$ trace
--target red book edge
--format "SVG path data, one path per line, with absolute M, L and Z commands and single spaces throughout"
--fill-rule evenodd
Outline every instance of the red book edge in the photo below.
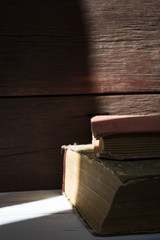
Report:
M 126 133 L 155 132 L 160 132 L 160 115 L 115 115 L 111 116 L 105 115 L 101 115 L 91 118 L 91 127 L 92 133 L 94 137 L 100 137 L 108 135 L 118 134 L 122 133 Z
M 61 149 L 61 154 L 63 154 L 63 170 L 62 185 L 62 194 L 65 195 L 65 172 L 66 160 L 66 156 L 68 147 L 66 146 L 62 146 Z

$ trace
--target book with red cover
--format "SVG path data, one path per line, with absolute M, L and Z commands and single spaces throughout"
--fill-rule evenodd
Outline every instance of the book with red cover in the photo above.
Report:
M 112 159 L 117 159 L 121 160 L 139 158 L 151 158 L 160 157 L 160 115 L 117 115 L 113 116 L 96 116 L 91 119 L 91 127 L 93 138 L 93 143 L 95 147 L 95 152 L 101 157 Z
M 160 115 L 115 115 L 111 116 L 103 115 L 105 116 L 101 115 L 100 116 L 96 116 L 91 119 L 91 129 L 94 136 L 95 137 L 100 137 L 104 136 L 109 135 L 124 133 L 133 133 L 160 132 Z

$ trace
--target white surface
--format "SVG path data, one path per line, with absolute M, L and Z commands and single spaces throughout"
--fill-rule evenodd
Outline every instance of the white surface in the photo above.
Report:
M 67 200 L 65 201 L 64 197 L 61 195 L 62 196 L 57 196 L 45 199 L 34 201 L 32 201 L 27 203 L 17 204 L 12 206 L 8 206 L 0 208 L 0 226 L 8 224 L 27 220 L 50 215 L 53 214 L 63 212 L 69 210 L 71 210 L 71 207 Z
M 96 237 L 90 234 L 86 228 L 82 224 L 77 217 L 66 200 L 61 194 L 61 190 L 55 190 L 51 191 L 38 191 L 28 192 L 6 193 L 0 193 L 0 240 L 65 240 L 130 240 L 160 240 L 160 234 L 155 234 L 133 235 L 128 236 L 108 237 Z

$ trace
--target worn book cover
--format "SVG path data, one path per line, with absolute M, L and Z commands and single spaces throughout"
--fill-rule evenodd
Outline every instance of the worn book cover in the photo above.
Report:
M 63 191 L 68 200 L 70 201 L 77 214 L 90 231 L 92 233 L 98 235 L 121 235 L 139 233 L 160 232 L 160 160 L 156 159 L 151 160 L 131 161 L 117 161 L 109 160 L 105 161 L 101 159 L 96 158 L 93 149 L 93 145 L 80 145 L 76 146 L 69 146 L 65 147 L 64 162 L 64 172 Z

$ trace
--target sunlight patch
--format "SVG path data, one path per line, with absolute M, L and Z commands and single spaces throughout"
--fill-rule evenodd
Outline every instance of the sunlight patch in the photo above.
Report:
M 21 204 L 17 205 L 9 206 L 0 208 L 0 225 L 3 225 L 16 222 L 32 219 L 49 215 L 73 209 L 71 207 L 71 206 L 67 200 L 61 195 L 62 196 L 58 196 L 51 198 L 35 201 Z

